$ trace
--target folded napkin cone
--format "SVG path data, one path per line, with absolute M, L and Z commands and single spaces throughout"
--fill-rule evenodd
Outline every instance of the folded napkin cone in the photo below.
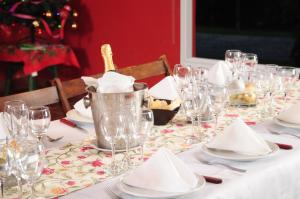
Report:
M 300 124 L 300 102 L 297 103 L 289 107 L 287 110 L 280 112 L 278 116 L 276 117 L 279 119 L 285 122 L 297 124 Z
M 225 86 L 227 82 L 231 80 L 232 78 L 232 73 L 230 70 L 231 66 L 230 63 L 223 61 L 219 61 L 213 66 L 212 67 L 208 72 L 207 77 L 209 83 L 219 86 Z
M 124 183 L 132 186 L 152 190 L 168 192 L 185 192 L 197 186 L 198 179 L 189 167 L 188 167 L 178 158 L 171 152 L 167 149 L 161 147 L 152 157 L 143 164 L 135 169 L 126 176 L 123 180 Z
M 179 98 L 178 91 L 177 93 L 176 83 L 173 77 L 171 76 L 167 76 L 159 82 L 149 89 L 149 94 L 153 97 L 157 99 L 161 99 L 170 100 L 172 101 Z
M 239 118 L 237 118 L 231 125 L 226 128 L 222 134 L 218 134 L 211 142 L 206 145 L 209 148 L 234 151 L 238 153 L 249 155 L 263 155 L 268 153 L 272 151 L 264 139 L 248 126 Z

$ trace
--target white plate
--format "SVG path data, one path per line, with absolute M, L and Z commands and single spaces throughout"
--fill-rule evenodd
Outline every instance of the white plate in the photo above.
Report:
M 170 198 L 177 197 L 188 194 L 192 193 L 201 189 L 205 186 L 205 180 L 202 176 L 198 176 L 198 183 L 195 188 L 189 190 L 185 192 L 168 192 L 158 191 L 147 189 L 140 188 L 131 186 L 126 184 L 123 182 L 123 178 L 121 178 L 117 185 L 117 186 L 120 191 L 130 195 L 138 197 L 153 198 Z
M 66 113 L 67 118 L 73 122 L 79 125 L 89 124 L 93 124 L 93 119 L 82 115 L 77 111 L 74 109 L 71 110 Z
M 271 152 L 263 155 L 247 155 L 230 151 L 223 150 L 211 149 L 208 148 L 204 145 L 201 146 L 202 151 L 208 155 L 219 158 L 228 160 L 241 161 L 252 161 L 264 158 L 275 154 L 279 149 L 279 148 L 276 144 L 267 141 L 268 144 L 271 150 Z
M 275 117 L 274 119 L 273 117 L 274 122 L 279 125 L 282 126 L 290 128 L 300 128 L 300 124 L 290 123 L 286 122 Z

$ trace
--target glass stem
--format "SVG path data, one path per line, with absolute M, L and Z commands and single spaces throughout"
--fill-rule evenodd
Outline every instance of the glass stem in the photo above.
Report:
M 17 179 L 18 193 L 18 198 L 20 198 L 21 199 L 23 195 L 23 192 L 21 179 L 18 175 L 16 178 Z
M 126 139 L 125 143 L 126 147 L 126 153 L 125 151 L 126 155 L 126 159 L 127 169 L 130 165 L 130 161 L 129 152 L 129 135 L 126 135 Z
M 28 185 L 30 188 L 30 193 L 29 197 L 30 199 L 34 199 L 34 184 L 30 181 L 28 181 Z
M 112 172 L 113 173 L 111 174 L 116 175 L 116 169 L 115 154 L 115 142 L 113 138 L 111 141 L 112 158 L 111 166 Z
M 144 144 L 141 144 L 140 147 L 140 163 L 142 164 L 144 160 Z

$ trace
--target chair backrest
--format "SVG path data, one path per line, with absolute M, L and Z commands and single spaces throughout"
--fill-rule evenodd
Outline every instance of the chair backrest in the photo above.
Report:
M 45 105 L 49 106 L 51 114 L 51 119 L 53 120 L 61 118 L 65 116 L 65 114 L 66 110 L 63 110 L 63 108 L 60 102 L 60 97 L 59 99 L 58 91 L 56 86 L 50 86 L 52 87 L 48 87 L 32 91 L 20 93 L 12 95 L 1 97 L 0 98 L 0 111 L 2 112 L 4 108 L 4 105 L 5 101 L 14 100 L 23 100 L 29 106 L 36 106 Z
M 133 76 L 136 80 L 140 80 L 156 76 L 162 75 L 167 76 L 171 74 L 171 70 L 165 55 L 161 55 L 159 59 L 154 61 L 142 64 L 117 69 L 117 72 L 127 75 Z M 64 110 L 68 111 L 72 109 L 72 105 L 78 100 L 86 94 L 85 85 L 83 81 L 79 78 L 66 81 L 62 82 L 59 78 L 53 80 L 53 84 L 57 86 L 59 94 Z M 102 72 L 101 74 L 92 75 L 92 77 L 98 78 L 102 76 Z

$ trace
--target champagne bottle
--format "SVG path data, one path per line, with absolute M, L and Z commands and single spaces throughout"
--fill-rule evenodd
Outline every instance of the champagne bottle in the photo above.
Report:
M 114 65 L 112 57 L 112 53 L 111 46 L 108 44 L 103 44 L 101 47 L 101 53 L 103 58 L 105 70 L 105 72 L 112 71 L 116 71 L 115 65 Z

